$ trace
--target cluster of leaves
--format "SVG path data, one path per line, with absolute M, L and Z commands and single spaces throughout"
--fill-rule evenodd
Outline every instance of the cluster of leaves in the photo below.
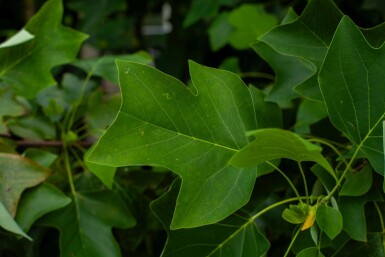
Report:
M 63 7 L 61 0 L 49 0 L 28 22 L 24 28 L 0 45 L 0 256 L 120 256 L 123 250 L 125 255 L 146 256 L 156 255 L 156 247 L 163 248 L 161 256 L 385 256 L 384 152 L 385 98 L 382 74 L 385 63 L 384 41 L 385 23 L 370 29 L 361 29 L 330 0 L 311 0 L 299 15 L 291 8 L 279 24 L 279 16 L 268 13 L 265 4 L 241 4 L 237 1 L 227 0 L 206 2 L 201 0 L 193 1 L 182 26 L 191 28 L 201 21 L 209 21 L 208 34 L 211 50 L 219 52 L 228 45 L 237 50 L 253 49 L 275 72 L 274 83 L 246 84 L 237 74 L 189 62 L 190 80 L 187 85 L 149 65 L 153 61 L 150 55 L 142 51 L 124 55 L 105 55 L 99 58 L 77 59 L 77 54 L 87 35 L 62 25 Z M 116 40 L 107 37 L 111 24 L 101 22 L 112 13 L 123 13 L 127 6 L 121 1 L 111 1 L 92 19 L 94 12 L 89 1 L 70 2 L 69 10 L 82 10 L 79 29 L 90 34 L 88 43 L 103 49 Z M 110 21 L 121 28 L 133 22 L 117 15 Z M 125 36 L 131 39 L 130 46 L 138 43 L 131 29 Z M 167 231 L 167 241 L 157 236 L 161 230 Z M 294 112 L 295 121 L 285 120 L 289 112 Z M 222 65 L 240 74 L 239 67 Z M 123 48 L 121 39 L 112 48 Z M 142 245 L 153 245 L 148 249 L 140 252 Z M 117 93 L 113 85 L 118 83 L 121 92 Z M 272 75 L 256 72 L 265 79 Z

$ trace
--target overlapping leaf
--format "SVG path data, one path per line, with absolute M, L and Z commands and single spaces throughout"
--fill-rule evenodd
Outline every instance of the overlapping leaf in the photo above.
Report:
M 25 30 L 34 35 L 34 38 L 21 44 L 14 45 L 4 48 L 0 48 L 0 77 L 8 84 L 15 88 L 20 95 L 31 98 L 42 88 L 56 83 L 51 74 L 51 69 L 57 65 L 72 61 L 75 57 L 82 42 L 86 39 L 86 35 L 61 25 L 61 21 L 63 12 L 63 8 L 61 0 L 50 0 L 43 6 L 35 16 L 34 15 L 25 27 Z
M 217 256 L 236 257 L 261 256 L 266 252 L 270 245 L 266 238 L 261 234 L 256 225 L 253 218 L 243 211 L 238 212 L 218 223 L 197 228 L 178 230 L 169 230 L 177 196 L 180 185 L 180 180 L 174 182 L 170 190 L 160 198 L 151 204 L 151 208 L 162 222 L 168 233 L 168 239 L 162 254 L 163 257 L 167 256 L 174 257 L 184 256 L 185 257 L 200 257 Z
M 98 191 L 90 193 L 77 193 L 71 204 L 64 208 L 46 215 L 39 224 L 46 226 L 50 226 L 59 229 L 60 233 L 60 248 L 62 257 L 79 256 L 87 256 L 104 257 L 106 256 L 117 257 L 121 256 L 120 251 L 111 231 L 112 227 L 127 228 L 131 227 L 135 225 L 135 221 L 130 214 L 124 204 L 119 197 L 110 191 Z
M 257 39 L 262 43 L 258 43 L 253 46 L 256 51 L 271 64 L 277 73 L 277 82 L 271 96 L 270 100 L 278 101 L 292 98 L 296 95 L 291 91 L 296 86 L 296 91 L 305 96 L 317 100 L 322 101 L 322 97 L 319 90 L 316 73 L 318 73 L 328 48 L 339 22 L 343 15 L 331 0 L 311 0 L 301 15 L 295 20 L 277 27 Z M 279 59 L 283 60 L 285 65 L 284 69 L 276 65 Z M 286 65 L 290 63 L 296 66 Z M 282 81 L 278 80 L 282 76 Z
M 263 129 L 257 130 L 251 134 L 255 136 L 255 140 L 236 153 L 230 161 L 231 164 L 240 167 L 247 167 L 282 158 L 294 160 L 298 162 L 307 161 L 312 161 L 317 163 L 327 170 L 331 175 L 335 176 L 333 169 L 325 158 L 321 155 L 322 148 L 309 142 L 292 132 L 273 128 L 275 129 Z
M 382 74 L 385 67 L 385 46 L 378 49 L 371 47 L 357 27 L 348 17 L 344 17 L 339 25 L 329 49 L 319 76 L 320 87 L 327 107 L 329 116 L 334 126 L 342 132 L 357 148 L 356 152 L 361 151 L 368 159 L 375 170 L 380 174 L 384 174 L 384 162 L 383 133 L 382 122 L 385 117 L 385 102 L 384 85 L 382 81 Z
M 46 179 L 50 173 L 50 171 L 42 166 L 25 158 L 15 154 L 10 154 L 0 153 L 0 200 L 12 216 L 15 216 L 18 203 L 21 195 L 24 190 L 28 188 L 32 187 L 40 183 Z
M 230 72 L 207 68 L 190 61 L 190 71 L 193 85 L 190 89 L 179 81 L 162 73 L 151 67 L 129 62 L 117 61 L 120 83 L 123 99 L 122 107 L 115 121 L 99 141 L 89 159 L 93 162 L 113 166 L 139 165 L 144 164 L 164 166 L 179 174 L 183 180 L 172 224 L 172 228 L 192 227 L 214 223 L 228 216 L 248 201 L 257 173 L 254 167 L 247 169 L 232 167 L 228 162 L 232 155 L 248 143 L 245 132 L 256 128 L 256 123 L 252 99 L 249 91 L 240 78 Z

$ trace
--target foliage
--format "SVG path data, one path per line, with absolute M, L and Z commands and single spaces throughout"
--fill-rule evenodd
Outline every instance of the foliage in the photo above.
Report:
M 369 0 L 353 8 L 350 1 L 310 0 L 306 5 L 277 1 L 251 3 L 239 0 L 190 1 L 190 7 L 179 1 L 144 1 L 128 4 L 122 0 L 91 2 L 87 0 L 74 1 L 48 0 L 23 26 L 1 34 L 5 39 L 0 47 L 0 255 L 8 257 L 35 256 L 264 256 L 385 256 L 384 152 L 385 114 L 385 98 L 382 74 L 385 66 L 384 39 L 385 23 L 379 24 L 384 11 L 378 10 L 371 20 L 359 12 L 375 12 L 380 2 Z M 357 24 L 369 24 L 371 29 L 362 29 Z M 171 23 L 173 32 L 166 30 Z

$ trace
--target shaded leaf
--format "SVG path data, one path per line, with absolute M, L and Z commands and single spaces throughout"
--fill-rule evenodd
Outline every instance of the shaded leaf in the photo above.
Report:
M 273 129 L 260 129 L 251 133 L 255 138 L 255 140 L 243 148 L 232 157 L 230 161 L 230 164 L 240 167 L 247 167 L 260 164 L 264 162 L 282 158 L 290 159 L 298 162 L 309 161 L 313 161 L 317 163 L 327 170 L 330 174 L 334 175 L 333 169 L 325 158 L 321 155 L 322 148 L 307 141 L 296 134 L 286 130 L 271 128 Z
M 263 34 L 278 24 L 278 19 L 273 15 L 266 12 L 263 5 L 244 4 L 239 7 L 235 9 L 229 14 L 228 19 L 229 23 L 234 27 L 233 31 L 230 35 L 229 42 L 233 47 L 240 50 L 242 49 L 246 49 L 250 47 L 250 43 L 256 40 L 256 38 Z
M 344 196 L 359 196 L 364 194 L 368 192 L 372 185 L 372 171 L 370 167 L 371 166 L 366 166 L 360 171 L 353 173 L 347 173 L 346 178 L 346 180 L 342 186 L 341 191 L 340 189 L 339 195 Z
M 56 160 L 58 156 L 55 154 L 51 152 L 36 148 L 28 148 L 23 154 L 23 156 L 43 166 L 48 168 Z
M 296 117 L 296 122 L 294 126 L 295 132 L 301 134 L 308 134 L 311 132 L 310 129 L 310 125 L 311 125 L 319 121 L 328 116 L 327 110 L 324 103 L 310 100 L 307 99 L 303 99 L 303 100 L 299 106 L 299 108 Z
M 0 227 L 4 228 L 4 229 L 17 235 L 23 236 L 24 237 L 32 241 L 32 238 L 31 238 L 26 234 L 24 232 L 14 220 L 13 218 L 4 206 L 0 200 Z
M 37 117 L 31 116 L 27 116 L 16 119 L 9 120 L 8 125 L 9 130 L 15 135 L 25 139 L 38 140 L 52 140 L 56 138 L 56 129 L 53 123 L 47 118 L 43 116 Z
M 319 77 L 320 86 L 328 111 L 331 122 L 338 129 L 357 147 L 356 152 L 360 151 L 366 156 L 375 170 L 380 174 L 384 174 L 384 152 L 382 140 L 382 122 L 385 117 L 385 94 L 383 94 L 382 71 L 385 66 L 385 47 L 375 49 L 369 45 L 358 28 L 348 17 L 343 17 L 331 44 Z
M 78 60 L 71 64 L 85 71 L 90 74 L 103 77 L 116 84 L 118 84 L 118 74 L 116 68 L 115 62 L 117 59 L 122 60 L 135 62 L 145 64 L 150 64 L 153 58 L 147 52 L 141 51 L 132 54 L 124 55 L 114 55 L 116 56 L 109 55 L 105 55 L 99 58 L 95 58 Z
M 358 256 L 373 257 L 381 257 L 385 256 L 385 251 L 383 241 L 383 233 L 376 232 L 378 233 L 368 233 L 368 237 L 366 242 L 359 242 L 351 240 L 341 248 L 338 248 L 338 251 L 332 256 L 339 257 L 354 257 Z
M 233 215 L 218 223 L 197 228 L 176 230 L 169 230 L 175 205 L 181 181 L 177 180 L 168 192 L 158 199 L 152 202 L 151 208 L 160 220 L 166 229 L 168 234 L 168 238 L 164 249 L 161 256 L 173 256 L 177 257 L 181 256 L 192 257 L 221 256 L 234 257 L 263 256 L 268 249 L 270 245 L 266 238 L 261 234 L 252 217 L 244 211 L 240 211 Z
M 90 134 L 98 138 L 103 134 L 113 121 L 117 115 L 121 103 L 121 99 L 120 95 L 116 94 L 107 97 L 100 91 L 95 91 L 88 99 L 89 107 L 87 111 L 87 122 L 89 129 Z
M 190 71 L 193 85 L 190 89 L 179 81 L 148 66 L 117 60 L 123 101 L 120 111 L 115 121 L 101 138 L 90 156 L 89 161 L 111 166 L 143 165 L 159 165 L 170 169 L 182 177 L 183 181 L 172 224 L 172 228 L 193 227 L 213 223 L 223 219 L 246 203 L 250 196 L 257 173 L 256 168 L 244 169 L 231 167 L 228 162 L 232 155 L 248 143 L 245 132 L 256 128 L 253 103 L 248 89 L 238 76 L 226 71 L 222 71 L 206 67 L 190 62 Z
M 228 43 L 230 36 L 233 30 L 233 29 L 228 20 L 228 18 L 229 14 L 227 12 L 223 12 L 213 21 L 208 30 L 210 45 L 212 51 L 217 51 Z
M 107 166 L 94 163 L 88 161 L 89 154 L 93 151 L 94 147 L 94 146 L 93 147 L 89 149 L 86 153 L 84 157 L 84 161 L 86 166 L 95 176 L 99 178 L 102 183 L 110 189 L 111 189 L 116 171 L 116 167 Z
M 46 215 L 39 223 L 41 225 L 55 227 L 60 231 L 60 249 L 62 257 L 69 257 L 74 256 L 85 257 L 89 256 L 102 257 L 108 256 L 115 257 L 121 256 L 120 251 L 111 231 L 112 227 L 127 228 L 134 226 L 135 222 L 131 215 L 124 204 L 119 197 L 110 191 L 97 191 L 97 192 L 77 194 L 70 205 L 62 209 Z
M 364 207 L 367 202 L 374 201 L 383 201 L 383 198 L 381 194 L 375 190 L 371 189 L 367 194 L 360 196 L 354 197 L 344 196 L 339 198 L 338 206 L 343 218 L 343 230 L 345 230 L 353 240 L 363 241 L 367 241 L 367 227 Z
M 12 117 L 16 117 L 21 115 L 25 113 L 25 108 L 16 100 L 11 90 L 7 88 L 2 89 L 1 87 L 0 90 L 0 133 L 5 133 L 7 132 L 7 128 L 5 123 L 4 122 L 4 117 L 8 116 Z
M 23 230 L 28 231 L 33 224 L 37 219 L 50 212 L 58 209 L 62 208 L 67 205 L 71 202 L 71 198 L 67 197 L 64 193 L 52 185 L 45 183 L 39 186 L 26 191 L 23 195 L 20 201 L 18 210 L 15 219 L 20 226 Z
M 298 257 L 324 257 L 324 256 L 317 247 L 310 247 L 312 248 L 307 248 L 303 250 L 295 256 Z
M 296 71 L 300 74 L 295 76 L 296 80 L 287 81 L 283 84 L 277 84 L 276 87 L 280 87 L 285 86 L 286 92 L 293 88 L 305 97 L 320 101 L 322 101 L 322 97 L 318 85 L 316 73 L 318 72 L 339 22 L 343 15 L 332 1 L 328 0 L 311 0 L 308 4 L 303 12 L 296 20 L 289 23 L 278 26 L 257 39 L 266 44 L 286 60 L 294 61 L 297 65 Z M 270 62 L 276 62 L 277 55 L 269 54 L 273 56 Z M 295 75 L 294 69 L 289 68 L 291 74 Z M 264 54 L 256 48 L 258 54 Z M 269 56 L 265 56 L 270 59 Z
M 51 74 L 51 69 L 55 66 L 69 62 L 75 58 L 81 44 L 88 36 L 61 25 L 61 21 L 63 12 L 63 8 L 61 0 L 51 0 L 46 2 L 36 15 L 34 15 L 25 27 L 26 30 L 35 36 L 35 38 L 25 43 L 8 48 L 0 48 L 0 77 L 8 84 L 15 88 L 20 95 L 31 98 L 41 89 L 56 83 Z
M 316 220 L 319 227 L 330 239 L 334 239 L 342 230 L 343 225 L 343 221 L 341 213 L 337 209 L 330 207 L 326 205 L 321 205 L 317 207 Z
M 10 154 L 0 153 L 0 201 L 12 216 L 15 216 L 19 200 L 22 193 L 26 188 L 32 187 L 42 182 L 47 178 L 50 173 L 49 170 L 28 159 L 15 154 Z

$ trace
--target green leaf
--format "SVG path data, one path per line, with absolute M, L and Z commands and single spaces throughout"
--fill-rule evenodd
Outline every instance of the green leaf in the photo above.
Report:
M 61 256 L 66 257 L 75 256 L 84 257 L 88 256 L 101 257 L 109 256 L 114 257 L 120 257 L 120 251 L 111 231 L 112 227 L 127 228 L 134 226 L 135 222 L 131 215 L 124 204 L 119 197 L 110 191 L 98 191 L 90 193 L 77 193 L 71 204 L 62 209 L 48 214 L 38 223 L 41 225 L 53 227 L 57 228 L 60 232 L 60 246 Z
M 123 102 L 117 118 L 100 140 L 89 157 L 89 161 L 110 166 L 145 165 L 158 165 L 168 168 L 181 176 L 183 181 L 171 228 L 193 227 L 214 223 L 226 217 L 244 205 L 249 199 L 257 173 L 256 168 L 244 169 L 229 166 L 228 161 L 232 155 L 248 143 L 245 132 L 256 128 L 253 103 L 248 89 L 238 76 L 226 71 L 222 71 L 202 66 L 190 61 L 190 71 L 193 85 L 189 89 L 179 81 L 149 66 L 117 60 Z
M 102 135 L 114 120 L 118 113 L 121 101 L 120 95 L 116 94 L 111 95 L 107 96 L 100 91 L 95 91 L 88 99 L 89 106 L 87 112 L 87 121 L 88 127 L 90 134 L 98 138 Z
M 274 85 L 267 98 L 268 101 L 279 102 L 290 100 L 294 98 L 300 95 L 292 89 L 294 87 L 305 81 L 311 77 L 316 73 L 316 69 L 313 64 L 307 60 L 288 55 L 283 55 L 267 44 L 261 41 L 257 41 L 251 45 L 255 52 L 271 66 L 275 73 L 276 77 Z
M 21 195 L 23 191 L 27 188 L 33 187 L 42 182 L 47 178 L 50 173 L 50 171 L 44 167 L 28 159 L 15 154 L 10 154 L 0 153 L 0 201 L 12 216 L 15 216 L 19 200 Z
M 252 86 L 251 85 L 249 89 L 254 103 L 254 107 L 256 115 L 257 127 L 260 128 L 282 128 L 282 111 L 276 103 L 268 102 L 266 99 L 267 97 L 264 92 L 257 88 Z
M 263 256 L 270 246 L 266 238 L 262 235 L 252 217 L 246 212 L 242 210 L 234 214 L 222 221 L 218 223 L 197 228 L 176 230 L 169 230 L 175 205 L 181 181 L 177 180 L 173 184 L 170 190 L 159 198 L 151 203 L 151 208 L 167 230 L 168 238 L 161 256 L 180 257 L 178 256 L 191 257 L 222 256 L 233 257 Z
M 372 189 L 364 195 L 360 196 L 352 197 L 347 196 L 339 197 L 338 206 L 343 218 L 343 230 L 347 232 L 351 238 L 351 239 L 359 241 L 367 241 L 367 225 L 365 211 L 365 203 L 373 201 L 383 201 L 383 197 L 379 191 Z
M 372 171 L 370 167 L 371 166 L 366 166 L 360 171 L 353 173 L 347 173 L 346 178 L 346 180 L 342 186 L 341 191 L 340 189 L 339 195 L 344 196 L 359 196 L 364 194 L 368 192 L 372 185 L 373 180 L 372 175 Z
M 333 256 L 338 257 L 357 257 L 355 256 L 381 257 L 385 256 L 384 237 L 383 239 L 384 234 L 380 232 L 376 232 L 374 233 L 368 233 L 368 239 L 364 242 L 359 242 L 351 240 L 341 248 L 338 248 L 337 251 Z
M 256 38 L 260 36 L 278 24 L 278 19 L 274 15 L 268 14 L 265 10 L 263 5 L 244 4 L 239 7 L 235 9 L 230 13 L 228 18 L 229 22 L 234 28 L 233 32 L 231 33 L 229 43 L 235 48 L 240 50 L 250 48 L 250 43 L 256 40 Z
M 93 147 L 89 149 L 86 153 L 84 157 L 84 162 L 86 166 L 95 176 L 99 178 L 102 183 L 110 189 L 111 189 L 113 184 L 114 178 L 116 172 L 116 168 L 114 167 L 102 165 L 94 163 L 88 161 L 89 154 L 93 151 L 94 147 L 93 145 Z
M 16 117 L 21 115 L 25 113 L 25 109 L 15 98 L 12 92 L 9 88 L 0 89 L 0 133 L 6 133 L 7 131 L 6 123 L 4 121 L 4 117 L 10 116 L 11 117 Z
M 287 207 L 282 214 L 282 218 L 284 219 L 290 223 L 295 224 L 300 224 L 304 222 L 307 216 L 308 209 L 308 205 L 306 204 L 301 204 L 301 203 L 297 205 L 290 205 L 288 209 Z
M 320 205 L 317 209 L 316 216 L 316 220 L 319 227 L 330 239 L 334 239 L 342 230 L 343 226 L 343 221 L 341 213 L 337 209 L 330 207 L 326 205 Z
M 230 5 L 237 1 L 238 0 L 213 0 L 209 1 L 203 0 L 193 0 L 183 24 L 184 28 L 192 25 L 201 19 L 212 15 L 216 14 L 221 5 L 226 5 L 224 4 Z
M 333 169 L 325 158 L 321 155 L 322 148 L 309 142 L 292 132 L 280 129 L 272 128 L 270 129 L 262 129 L 254 131 L 252 134 L 255 138 L 255 140 L 243 148 L 232 157 L 229 163 L 238 167 L 247 167 L 257 165 L 269 161 L 282 158 L 290 159 L 298 162 L 307 161 L 312 161 L 319 164 L 335 177 Z
M 28 148 L 23 154 L 23 156 L 45 167 L 49 168 L 54 162 L 57 159 L 58 155 L 54 154 L 54 153 L 37 148 Z
M 310 125 L 311 125 L 327 117 L 328 115 L 327 110 L 324 103 L 310 100 L 306 99 L 303 99 L 303 100 L 299 106 L 299 108 L 296 117 L 296 122 L 294 126 L 295 132 L 301 134 L 308 134 L 311 132 L 310 129 Z
M 320 87 L 326 104 L 331 122 L 338 129 L 357 147 L 356 152 L 363 152 L 375 170 L 380 174 L 384 174 L 384 152 L 382 139 L 383 133 L 381 124 L 385 117 L 385 97 L 381 74 L 382 70 L 385 66 L 385 58 L 383 58 L 385 51 L 384 47 L 377 49 L 370 46 L 354 23 L 348 17 L 344 17 L 339 25 L 329 49 L 319 76 Z
M 299 74 L 295 80 L 288 81 L 284 84 L 287 92 L 293 88 L 302 95 L 315 100 L 322 101 L 322 96 L 319 89 L 316 74 L 319 70 L 326 54 L 329 45 L 340 20 L 343 15 L 332 1 L 328 0 L 310 0 L 302 14 L 293 22 L 278 26 L 257 39 L 266 44 L 285 59 L 297 63 L 297 68 L 296 70 Z M 272 60 L 267 62 L 276 62 L 277 56 L 272 54 Z M 263 51 L 256 49 L 259 54 Z M 290 68 L 287 70 L 291 70 L 294 75 L 294 70 Z M 283 86 L 279 84 L 276 86 Z
M 213 21 L 208 30 L 210 45 L 212 51 L 217 51 L 228 43 L 231 33 L 233 29 L 228 20 L 228 18 L 229 14 L 227 12 L 223 12 Z
M 116 59 L 135 62 L 143 64 L 150 64 L 153 59 L 147 52 L 141 51 L 132 54 L 124 55 L 105 55 L 99 58 L 95 58 L 78 60 L 71 64 L 83 70 L 90 74 L 102 77 L 107 79 L 113 83 L 118 84 L 118 74 L 116 70 L 115 61 Z
M 7 40 L 1 44 L 0 43 L 0 48 L 3 48 L 10 47 L 24 43 L 34 38 L 34 36 L 24 29 L 19 30 L 17 33 Z
M 26 191 L 23 195 L 19 203 L 19 207 L 15 219 L 20 226 L 24 231 L 28 231 L 35 221 L 39 218 L 48 213 L 66 206 L 71 202 L 71 199 L 58 189 L 52 185 L 44 183 L 39 186 Z
M 20 137 L 25 139 L 36 140 L 52 140 L 56 138 L 56 129 L 53 123 L 47 118 L 43 116 L 37 117 L 31 116 L 27 116 L 17 119 L 13 119 L 8 122 L 8 127 L 11 132 L 16 135 Z
M 321 253 L 319 248 L 315 247 L 310 247 L 312 248 L 307 248 L 303 250 L 295 256 L 298 257 L 323 257 L 325 256 Z
M 32 238 L 27 235 L 19 226 L 14 220 L 10 214 L 4 206 L 0 200 L 0 227 L 4 228 L 6 230 L 18 235 L 20 235 L 26 238 L 31 241 L 32 241 Z
M 82 42 L 86 39 L 86 35 L 61 25 L 61 21 L 63 12 L 63 8 L 61 0 L 51 0 L 46 2 L 36 15 L 34 15 L 25 27 L 27 31 L 35 36 L 35 38 L 24 43 L 5 48 L 0 48 L 0 77 L 8 84 L 15 88 L 19 94 L 28 98 L 34 97 L 39 90 L 48 86 L 56 84 L 51 74 L 51 69 L 55 66 L 72 61 L 75 57 Z

